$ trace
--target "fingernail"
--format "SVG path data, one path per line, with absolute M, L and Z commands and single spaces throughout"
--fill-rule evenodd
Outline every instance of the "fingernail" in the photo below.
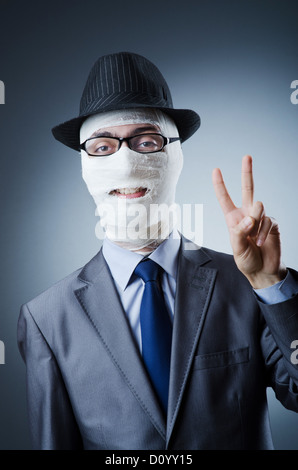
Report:
M 257 247 L 258 246 L 262 246 L 263 242 L 263 239 L 262 238 L 258 238 L 256 242 Z

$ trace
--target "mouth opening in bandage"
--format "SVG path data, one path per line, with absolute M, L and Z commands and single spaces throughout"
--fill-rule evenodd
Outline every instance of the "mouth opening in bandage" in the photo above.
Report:
M 109 192 L 109 195 L 115 196 L 120 198 L 133 199 L 143 197 L 150 191 L 148 188 L 139 187 L 137 188 L 118 188 L 113 190 Z

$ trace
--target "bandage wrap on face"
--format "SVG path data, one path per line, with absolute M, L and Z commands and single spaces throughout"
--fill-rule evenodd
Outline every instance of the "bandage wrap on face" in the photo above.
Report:
M 89 157 L 85 151 L 81 151 L 82 175 L 89 191 L 95 202 L 104 229 L 108 238 L 131 250 L 139 250 L 155 242 L 165 239 L 172 232 L 175 216 L 175 195 L 177 182 L 183 166 L 183 156 L 180 141 L 165 146 L 162 152 L 140 154 L 123 145 L 115 154 L 105 157 Z M 80 131 L 80 142 L 83 142 L 96 132 L 111 127 L 132 124 L 149 124 L 157 127 L 157 132 L 166 137 L 178 137 L 178 131 L 176 125 L 170 117 L 156 109 L 133 109 L 112 111 L 92 116 L 85 120 Z M 125 188 L 147 188 L 147 192 L 143 197 L 130 199 L 120 198 L 110 192 Z

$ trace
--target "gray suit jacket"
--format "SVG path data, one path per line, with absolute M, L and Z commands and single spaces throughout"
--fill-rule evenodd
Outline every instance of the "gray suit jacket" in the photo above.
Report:
M 175 306 L 168 413 L 166 423 L 151 387 L 110 273 L 101 251 L 81 270 L 77 271 L 22 307 L 18 325 L 19 348 L 27 366 L 28 408 L 34 449 L 148 449 L 152 450 L 235 449 L 270 449 L 272 444 L 266 401 L 266 386 L 272 386 L 278 399 L 289 409 L 298 411 L 298 367 L 290 362 L 291 342 L 298 339 L 298 295 L 283 303 L 267 306 L 258 301 L 247 281 L 234 264 L 233 257 L 207 249 L 185 250 L 183 239 L 180 251 Z

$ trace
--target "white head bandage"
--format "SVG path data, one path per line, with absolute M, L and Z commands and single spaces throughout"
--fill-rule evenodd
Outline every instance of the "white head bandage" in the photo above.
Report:
M 168 236 L 172 230 L 175 217 L 175 195 L 177 182 L 183 165 L 183 156 L 180 141 L 165 145 L 163 150 L 155 153 L 141 154 L 123 146 L 115 154 L 105 157 L 90 157 L 85 151 L 81 151 L 82 175 L 87 187 L 95 202 L 107 237 L 131 250 L 138 250 L 156 241 L 160 241 Z M 178 137 L 177 127 L 171 118 L 159 110 L 146 108 L 142 109 L 120 110 L 94 115 L 86 119 L 81 127 L 80 138 L 81 143 L 92 136 L 97 131 L 117 126 L 132 124 L 148 124 L 156 126 L 157 132 L 166 137 Z M 146 188 L 146 194 L 141 197 L 133 198 L 118 197 L 114 192 L 119 189 L 123 192 L 139 188 Z

